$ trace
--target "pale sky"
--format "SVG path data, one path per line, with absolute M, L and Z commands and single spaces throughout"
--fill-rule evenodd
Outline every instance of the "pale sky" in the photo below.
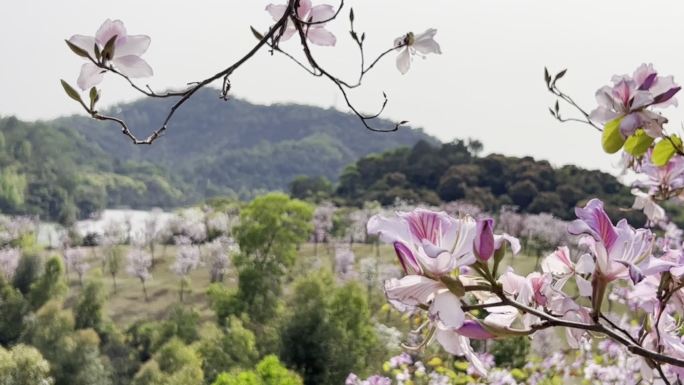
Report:
M 556 1 L 546 0 L 346 0 L 346 6 L 355 8 L 358 31 L 367 32 L 367 53 L 378 52 L 391 46 L 393 39 L 410 31 L 420 32 L 435 27 L 444 54 L 416 60 L 407 76 L 399 75 L 392 54 L 367 78 L 363 90 L 353 95 L 360 108 L 372 112 L 380 104 L 383 89 L 391 99 L 384 117 L 408 121 L 443 140 L 472 137 L 482 140 L 486 151 L 546 159 L 556 166 L 569 163 L 612 171 L 618 158 L 601 153 L 599 133 L 584 125 L 556 123 L 546 109 L 554 102 L 542 83 L 544 65 L 553 70 L 569 69 L 562 85 L 586 109 L 594 108 L 594 92 L 615 74 L 631 73 L 641 62 L 652 62 L 662 75 L 674 74 L 676 81 L 684 81 L 684 22 L 684 4 L 679 1 L 575 0 Z M 60 77 L 74 84 L 82 61 L 69 51 L 62 40 L 76 34 L 93 35 L 105 18 L 122 18 L 130 34 L 148 34 L 153 42 L 144 58 L 154 67 L 155 77 L 141 82 L 159 90 L 212 76 L 243 55 L 255 41 L 248 26 L 265 31 L 272 19 L 263 9 L 271 1 L 253 0 L 116 0 L 4 0 L 0 19 L 0 47 L 3 53 L 0 75 L 0 115 L 33 120 L 80 112 L 77 106 L 64 95 L 59 82 Z M 310 76 L 281 56 L 271 57 L 264 51 L 232 76 L 233 95 L 257 103 L 293 102 L 347 110 L 331 83 Z M 358 53 L 348 35 L 347 11 L 329 27 L 338 37 L 337 48 L 314 48 L 322 63 L 342 77 L 355 77 Z M 103 105 L 134 99 L 139 96 L 119 79 L 110 76 L 103 84 Z M 679 130 L 684 117 L 680 108 L 667 109 L 671 131 Z M 294 40 L 281 46 L 298 48 Z

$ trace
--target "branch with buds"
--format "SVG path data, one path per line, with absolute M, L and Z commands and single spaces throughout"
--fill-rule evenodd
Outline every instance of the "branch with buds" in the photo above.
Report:
M 80 104 L 93 119 L 116 123 L 133 144 L 151 144 L 166 132 L 177 110 L 199 90 L 219 80 L 222 84 L 219 97 L 227 101 L 231 90 L 231 77 L 235 71 L 248 62 L 265 46 L 272 52 L 284 54 L 312 76 L 325 78 L 334 84 L 344 97 L 346 105 L 367 129 L 380 132 L 395 131 L 408 121 L 397 122 L 390 128 L 379 128 L 372 125 L 373 121 L 382 115 L 389 99 L 384 92 L 382 105 L 378 112 L 371 114 L 362 113 L 351 100 L 348 91 L 361 86 L 364 76 L 392 51 L 400 50 L 397 64 L 401 72 L 405 73 L 410 65 L 411 56 L 415 54 L 442 53 L 433 38 L 437 30 L 431 30 L 416 37 L 411 33 L 404 35 L 390 48 L 380 54 L 367 66 L 364 48 L 366 33 L 359 35 L 354 28 L 354 11 L 350 9 L 349 18 L 351 26 L 350 35 L 360 51 L 360 73 L 356 82 L 346 82 L 321 66 L 310 48 L 310 43 L 332 47 L 336 42 L 335 36 L 324 28 L 325 24 L 335 21 L 342 12 L 345 2 L 341 0 L 336 10 L 330 5 L 312 6 L 311 0 L 288 0 L 287 4 L 279 5 L 270 4 L 266 9 L 274 18 L 274 23 L 263 35 L 252 26 L 251 31 L 258 41 L 252 49 L 228 67 L 202 80 L 189 83 L 185 89 L 178 91 L 156 92 L 148 85 L 142 87 L 132 79 L 152 75 L 152 69 L 140 56 L 146 51 L 150 41 L 149 37 L 142 35 L 128 35 L 121 21 L 107 20 L 98 31 L 95 37 L 75 35 L 66 42 L 71 51 L 87 61 L 83 66 L 78 81 L 79 89 L 88 90 L 88 102 L 84 100 L 80 93 L 63 79 L 62 86 L 69 97 Z M 101 91 L 95 87 L 102 79 L 105 73 L 112 73 L 123 79 L 135 90 L 147 98 L 177 98 L 158 128 L 147 136 L 138 137 L 123 119 L 101 113 L 96 107 L 101 98 Z M 282 48 L 281 43 L 295 34 L 299 36 L 299 45 L 307 64 Z

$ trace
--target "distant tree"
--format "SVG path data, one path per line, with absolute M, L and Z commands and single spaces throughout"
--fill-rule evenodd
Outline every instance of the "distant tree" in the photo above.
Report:
M 29 294 L 29 301 L 34 309 L 39 308 L 51 299 L 55 298 L 59 298 L 66 294 L 67 288 L 65 277 L 64 268 L 60 257 L 54 256 L 46 262 L 42 276 L 32 284 Z
M 14 288 L 9 284 L 0 280 L 0 345 L 8 346 L 14 344 L 19 338 L 23 330 L 24 317 L 28 315 L 30 310 L 30 305 L 18 289 Z
M 261 323 L 274 318 L 281 289 L 280 283 L 287 269 L 294 263 L 297 245 L 307 239 L 312 230 L 311 222 L 313 211 L 312 207 L 306 203 L 279 193 L 273 193 L 257 197 L 240 212 L 240 225 L 234 229 L 240 248 L 240 253 L 235 256 L 234 261 L 239 277 L 237 298 L 242 310 L 249 314 L 253 322 Z
M 513 184 L 508 190 L 508 194 L 512 200 L 514 204 L 524 209 L 526 209 L 530 203 L 534 200 L 538 193 L 538 189 L 534 183 L 528 180 L 522 180 Z
M 7 350 L 0 345 L 0 384 L 7 385 L 50 385 L 54 384 L 54 380 L 50 375 L 50 365 L 48 361 L 44 359 L 40 352 L 33 347 L 22 344 L 19 344 Z
M 233 239 L 223 236 L 213 240 L 212 242 L 207 244 L 206 247 L 207 257 L 211 276 L 210 280 L 212 283 L 223 282 L 224 276 L 228 270 L 230 262 L 230 256 L 233 255 L 239 251 L 239 247 Z
M 132 385 L 203 385 L 204 379 L 201 364 L 201 359 L 192 347 L 187 346 L 177 339 L 172 339 L 159 349 L 152 360 L 145 363 L 134 377 Z
M 81 248 L 67 248 L 64 253 L 64 259 L 67 272 L 72 272 L 76 274 L 78 278 L 79 285 L 82 287 L 83 285 L 83 278 L 86 273 L 90 268 L 85 251 Z
M 17 268 L 16 267 L 12 282 L 13 286 L 17 288 L 22 294 L 26 295 L 29 293 L 31 286 L 39 277 L 43 269 L 43 260 L 39 254 L 35 253 L 25 253 L 20 259 Z
M 141 283 L 144 295 L 145 301 L 148 301 L 148 297 L 146 287 L 146 283 L 151 277 L 149 270 L 151 266 L 151 258 L 149 254 L 140 249 L 133 248 L 128 253 L 127 257 L 128 261 L 126 270 L 128 274 L 139 279 Z
M 180 302 L 182 303 L 184 299 L 185 286 L 189 286 L 189 273 L 198 268 L 201 263 L 200 249 L 190 244 L 190 239 L 186 237 L 181 236 L 176 238 L 177 250 L 175 262 L 172 264 L 171 269 L 180 279 L 179 296 Z
M 104 257 L 106 262 L 105 267 L 107 273 L 112 277 L 113 289 L 114 293 L 118 292 L 117 291 L 117 283 L 116 278 L 120 271 L 122 267 L 123 263 L 123 255 L 124 249 L 119 245 L 111 245 L 104 249 Z
M 223 373 L 214 381 L 212 385 L 303 385 L 302 379 L 295 373 L 290 371 L 282 365 L 276 355 L 268 355 L 261 360 L 253 371 L 238 371 L 231 373 Z
M 102 330 L 102 326 L 104 314 L 103 315 L 106 298 L 102 281 L 98 275 L 88 280 L 79 294 L 76 305 L 74 309 L 75 313 L 75 325 L 77 329 L 84 329 L 91 328 L 97 330 Z
M 329 197 L 332 193 L 332 185 L 328 179 L 322 176 L 315 177 L 307 176 L 297 176 L 289 185 L 289 190 L 292 197 L 297 199 L 306 200 L 310 200 L 318 202 Z
M 75 322 L 72 313 L 63 309 L 61 302 L 54 300 L 47 303 L 36 312 L 35 316 L 29 322 L 23 337 L 24 341 L 37 348 L 50 363 L 50 372 L 55 381 L 55 385 L 111 385 L 111 378 L 101 359 L 99 350 L 100 340 L 97 334 L 91 329 L 75 330 Z
M 256 345 L 256 337 L 250 330 L 245 328 L 240 320 L 234 316 L 230 316 L 225 330 L 212 324 L 204 325 L 200 330 L 201 337 L 198 348 L 198 351 L 202 358 L 204 375 L 208 383 L 212 383 L 221 372 L 229 371 L 236 368 L 245 368 L 252 367 L 257 360 L 259 355 Z
M 297 283 L 292 301 L 292 313 L 285 323 L 282 334 L 283 339 L 281 356 L 286 363 L 304 375 L 304 383 L 308 385 L 342 383 L 349 373 L 366 367 L 368 359 L 377 343 L 368 308 L 365 293 L 356 284 L 348 284 L 341 288 L 336 288 L 329 273 L 305 278 Z

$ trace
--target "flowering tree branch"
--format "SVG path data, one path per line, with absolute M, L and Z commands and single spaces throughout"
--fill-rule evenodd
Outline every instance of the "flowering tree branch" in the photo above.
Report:
M 240 59 L 223 70 L 198 82 L 189 83 L 186 89 L 178 91 L 156 92 L 148 85 L 142 87 L 131 78 L 152 75 L 152 69 L 139 56 L 146 51 L 150 38 L 143 35 L 128 36 L 121 22 L 107 20 L 100 29 L 95 38 L 77 35 L 66 41 L 71 50 L 88 61 L 83 67 L 78 83 L 83 90 L 90 88 L 90 104 L 85 103 L 78 92 L 63 80 L 62 84 L 69 97 L 77 101 L 92 118 L 117 124 L 133 144 L 151 144 L 165 132 L 178 109 L 199 90 L 218 80 L 223 80 L 219 97 L 227 101 L 231 86 L 230 78 L 237 69 L 247 62 L 265 46 L 288 57 L 312 76 L 325 78 L 331 81 L 342 94 L 348 107 L 367 129 L 380 132 L 395 131 L 407 121 L 402 121 L 387 129 L 372 127 L 369 122 L 382 115 L 388 102 L 387 96 L 383 92 L 383 104 L 376 114 L 362 114 L 349 97 L 348 90 L 359 87 L 365 75 L 383 58 L 393 51 L 405 49 L 400 55 L 402 72 L 408 69 L 411 53 L 416 52 L 423 54 L 434 52 L 439 53 L 439 47 L 433 39 L 434 32 L 424 36 L 414 37 L 410 34 L 382 53 L 367 67 L 364 49 L 365 33 L 360 36 L 354 29 L 354 12 L 350 9 L 351 35 L 361 52 L 361 67 L 358 79 L 355 83 L 350 83 L 332 74 L 320 65 L 310 49 L 309 41 L 322 45 L 334 45 L 337 38 L 324 28 L 325 24 L 336 20 L 345 6 L 342 0 L 335 11 L 331 5 L 311 6 L 311 0 L 288 0 L 285 5 L 269 5 L 266 10 L 273 15 L 275 22 L 264 35 L 252 27 L 252 33 L 258 38 L 258 43 Z M 122 78 L 134 89 L 146 97 L 159 98 L 179 98 L 170 108 L 160 127 L 145 137 L 136 136 L 123 119 L 101 113 L 95 107 L 100 98 L 100 92 L 95 86 L 108 71 Z M 295 33 L 300 37 L 299 43 L 308 64 L 308 66 L 280 47 L 281 42 Z

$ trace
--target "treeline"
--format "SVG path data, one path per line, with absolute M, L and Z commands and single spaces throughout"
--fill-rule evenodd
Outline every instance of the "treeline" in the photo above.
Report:
M 384 205 L 390 205 L 398 199 L 410 202 L 422 202 L 435 205 L 445 202 L 458 201 L 470 202 L 489 212 L 497 212 L 501 206 L 517 206 L 522 213 L 550 213 L 559 218 L 568 220 L 574 218 L 574 207 L 584 200 L 594 197 L 600 198 L 606 202 L 610 214 L 616 217 L 628 217 L 631 221 L 643 223 L 643 215 L 635 211 L 617 211 L 631 206 L 634 199 L 628 188 L 611 175 L 597 170 L 588 170 L 570 165 L 555 169 L 546 161 L 538 161 L 531 157 L 520 158 L 494 154 L 483 157 L 475 156 L 482 146 L 477 142 L 456 141 L 438 146 L 422 141 L 411 148 L 404 148 L 366 157 L 347 167 L 342 174 L 334 195 L 345 204 L 360 206 L 366 201 L 377 201 Z M 303 185 L 308 180 L 299 178 L 292 183 L 293 190 L 308 191 Z M 326 188 L 320 181 L 311 180 L 311 191 L 316 191 L 314 186 L 319 185 Z
M 117 160 L 90 143 L 74 130 L 57 125 L 40 122 L 28 124 L 10 116 L 9 118 L 0 118 L 0 212 L 7 214 L 25 214 L 38 216 L 42 219 L 69 224 L 80 218 L 84 218 L 104 208 L 126 205 L 141 207 L 168 206 L 178 202 L 183 195 L 160 168 L 145 162 L 134 162 Z

